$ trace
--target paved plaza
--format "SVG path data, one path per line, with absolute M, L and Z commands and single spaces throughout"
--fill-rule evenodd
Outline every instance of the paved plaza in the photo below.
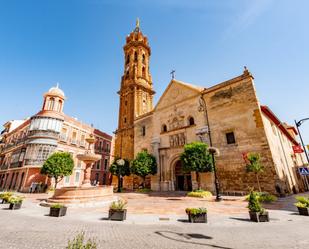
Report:
M 184 197 L 182 193 L 151 193 L 150 195 L 133 193 L 122 193 L 118 196 L 128 200 L 128 216 L 125 222 L 114 222 L 107 220 L 107 207 L 103 208 L 96 207 L 90 208 L 69 208 L 67 216 L 59 218 L 48 217 L 49 209 L 39 205 L 40 200 L 46 198 L 46 195 L 28 195 L 21 210 L 7 210 L 7 205 L 1 204 L 0 217 L 2 228 L 0 235 L 0 248 L 60 248 L 65 248 L 68 240 L 73 238 L 78 232 L 85 231 L 87 238 L 95 238 L 98 244 L 98 248 L 164 248 L 168 249 L 179 248 L 286 248 L 309 248 L 309 242 L 308 234 L 309 228 L 309 217 L 299 216 L 296 209 L 293 205 L 294 196 L 287 197 L 267 207 L 270 213 L 271 222 L 257 224 L 249 221 L 245 201 L 239 197 L 226 197 L 224 201 L 219 203 L 209 200 Z M 183 209 L 190 206 L 204 206 L 208 208 L 209 223 L 205 224 L 191 224 L 186 222 L 187 217 Z

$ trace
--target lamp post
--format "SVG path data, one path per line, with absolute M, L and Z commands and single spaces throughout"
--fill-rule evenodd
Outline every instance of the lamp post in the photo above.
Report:
M 118 166 L 118 188 L 117 192 L 120 193 L 121 191 L 121 168 L 125 165 L 125 161 L 122 159 L 118 159 L 116 162 L 116 163 Z
M 309 120 L 309 118 L 306 118 L 302 119 L 298 121 L 294 120 L 295 122 L 296 127 L 301 141 L 303 147 L 307 160 L 308 164 L 309 163 L 309 159 L 307 151 L 302 138 L 299 128 L 302 124 L 304 122 L 308 120 Z
M 207 107 L 206 103 L 203 97 L 203 95 L 202 94 L 199 100 L 199 106 L 198 111 L 200 112 L 204 112 L 207 124 L 206 130 L 205 131 L 201 133 L 202 132 L 197 133 L 197 135 L 200 135 L 200 139 L 202 140 L 202 134 L 207 133 L 209 138 L 209 146 L 210 144 L 209 153 L 211 154 L 214 172 L 215 182 L 216 197 L 216 201 L 221 201 L 222 199 L 220 195 L 220 189 L 219 180 L 217 176 L 217 172 L 215 159 L 215 155 L 217 153 L 218 155 L 218 149 L 214 148 L 212 145 L 211 131 L 210 130 L 208 114 Z

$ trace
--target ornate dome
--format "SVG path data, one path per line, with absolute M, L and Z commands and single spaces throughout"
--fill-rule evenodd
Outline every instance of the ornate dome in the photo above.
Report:
M 59 85 L 58 82 L 56 86 L 49 89 L 48 94 L 60 96 L 64 98 L 65 96 L 64 92 L 59 88 Z

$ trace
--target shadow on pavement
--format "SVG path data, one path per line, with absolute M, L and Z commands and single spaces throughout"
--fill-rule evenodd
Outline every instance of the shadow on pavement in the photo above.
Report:
M 206 243 L 191 241 L 189 240 L 193 239 L 206 240 L 210 240 L 214 238 L 206 235 L 191 233 L 179 233 L 168 231 L 156 231 L 155 234 L 156 234 L 167 239 L 168 239 L 179 242 L 195 245 L 209 246 L 210 247 L 224 249 L 233 249 L 229 247 L 219 246 L 214 244 Z
M 242 218 L 234 217 L 230 217 L 230 219 L 241 221 L 251 222 L 252 221 L 248 218 Z

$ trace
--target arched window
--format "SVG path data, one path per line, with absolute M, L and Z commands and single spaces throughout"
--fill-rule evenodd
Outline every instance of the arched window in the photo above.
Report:
M 55 103 L 55 99 L 54 98 L 50 98 L 49 103 L 49 110 L 53 110 L 54 108 Z
M 189 117 L 188 119 L 188 123 L 190 126 L 195 124 L 194 118 L 193 117 Z
M 146 58 L 144 53 L 142 56 L 142 62 L 145 63 L 145 58 Z
M 62 100 L 59 100 L 58 103 L 58 112 L 61 112 L 62 108 Z
M 167 126 L 168 125 L 164 124 L 162 126 L 162 132 L 167 132 Z
M 144 77 L 145 79 L 146 75 L 145 66 L 144 68 L 143 66 L 142 71 L 142 77 Z
M 134 56 L 134 60 L 136 63 L 138 59 L 138 55 L 136 51 L 135 51 Z
M 127 55 L 126 62 L 126 64 L 129 64 L 130 60 L 130 55 Z

